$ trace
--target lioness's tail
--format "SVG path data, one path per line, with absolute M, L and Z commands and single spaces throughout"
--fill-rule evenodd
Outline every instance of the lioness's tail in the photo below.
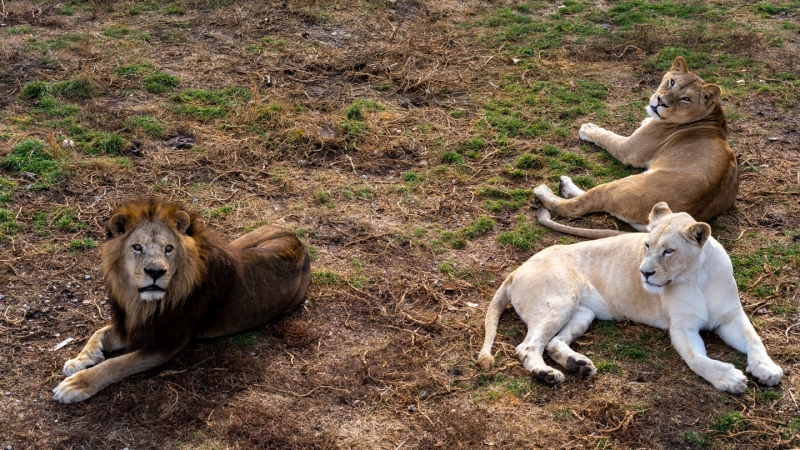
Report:
M 487 309 L 485 316 L 485 339 L 477 361 L 479 365 L 485 369 L 491 368 L 494 360 L 491 351 L 493 343 L 495 339 L 500 317 L 504 310 L 511 300 L 509 293 L 510 287 L 514 277 L 514 273 L 512 273 L 506 279 L 497 291 Z
M 537 220 L 542 225 L 551 229 L 567 234 L 593 239 L 597 239 L 621 235 L 628 233 L 617 230 L 601 230 L 578 228 L 558 223 L 552 220 L 549 212 L 546 208 L 541 208 L 536 213 Z

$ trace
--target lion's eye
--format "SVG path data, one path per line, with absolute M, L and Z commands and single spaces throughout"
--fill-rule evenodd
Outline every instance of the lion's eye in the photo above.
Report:
M 132 247 L 134 251 L 139 252 L 143 251 L 142 250 L 142 246 L 139 244 L 134 244 Z
M 174 247 L 171 245 L 167 245 L 165 248 L 165 252 L 167 253 L 171 253 L 173 251 Z
M 675 251 L 672 249 L 665 249 L 664 252 L 664 256 L 668 256 L 672 254 Z
M 670 79 L 669 82 L 669 87 L 673 87 L 675 84 L 675 83 L 674 79 Z
M 692 102 L 690 101 L 692 100 L 688 97 L 685 97 L 681 98 L 681 101 L 688 103 Z
M 645 243 L 645 249 L 648 250 L 649 250 L 650 247 L 648 243 Z

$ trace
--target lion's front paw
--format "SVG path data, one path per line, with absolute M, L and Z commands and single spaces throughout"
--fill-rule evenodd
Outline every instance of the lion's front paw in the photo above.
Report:
M 54 399 L 62 403 L 74 403 L 82 401 L 93 395 L 96 391 L 91 386 L 84 376 L 85 372 L 79 372 L 65 379 L 53 390 L 54 394 Z
M 580 126 L 579 135 L 580 139 L 584 140 L 588 142 L 594 143 L 595 141 L 591 136 L 594 131 L 602 129 L 596 125 L 592 123 L 587 123 Z
M 76 373 L 96 365 L 105 359 L 100 351 L 99 354 L 89 355 L 82 354 L 73 359 L 66 361 L 62 370 L 63 374 L 68 377 L 73 375 Z
M 544 366 L 542 367 L 535 367 L 531 372 L 532 377 L 536 380 L 547 384 L 553 386 L 559 384 L 564 381 L 564 375 L 559 371 L 555 369 L 548 366 Z
M 485 370 L 491 369 L 493 365 L 494 361 L 494 357 L 490 354 L 481 353 L 478 358 L 477 364 Z
M 769 359 L 768 361 L 759 361 L 747 367 L 747 371 L 753 375 L 760 383 L 769 386 L 774 386 L 780 383 L 783 376 L 783 372 L 781 368 Z
M 716 380 L 708 380 L 719 390 L 736 394 L 739 394 L 745 391 L 747 379 L 741 371 L 733 367 L 722 373 L 722 375 Z

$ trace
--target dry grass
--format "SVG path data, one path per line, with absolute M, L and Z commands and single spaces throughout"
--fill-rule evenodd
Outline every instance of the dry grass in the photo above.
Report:
M 797 81 L 771 75 L 797 71 L 798 34 L 798 20 L 792 9 L 764 19 L 750 2 L 738 2 L 738 20 L 764 28 L 758 32 L 733 31 L 717 38 L 676 31 L 675 42 L 639 26 L 625 35 L 568 36 L 557 46 L 526 55 L 492 39 L 497 29 L 475 25 L 509 2 L 341 1 L 240 2 L 208 1 L 162 2 L 4 2 L 0 32 L 0 158 L 25 139 L 40 139 L 70 173 L 48 188 L 36 189 L 19 173 L 0 167 L 1 179 L 16 182 L 4 207 L 20 226 L 0 237 L 0 445 L 20 448 L 423 448 L 793 448 L 800 445 L 797 288 L 798 166 Z M 569 376 L 558 389 L 532 383 L 513 353 L 524 334 L 524 324 L 509 310 L 500 323 L 495 370 L 484 372 L 473 363 L 483 337 L 483 310 L 503 277 L 537 250 L 570 239 L 545 230 L 529 251 L 498 244 L 498 235 L 535 223 L 529 198 L 518 208 L 489 209 L 485 189 L 528 189 L 563 173 L 545 164 L 513 173 L 519 156 L 553 145 L 590 162 L 570 168 L 571 174 L 602 178 L 590 168 L 612 165 L 594 148 L 582 148 L 576 136 L 579 124 L 592 119 L 620 132 L 631 132 L 644 116 L 640 106 L 663 72 L 652 64 L 666 45 L 711 49 L 715 60 L 726 53 L 755 60 L 758 74 L 720 65 L 701 73 L 722 81 L 763 77 L 768 90 L 731 91 L 726 100 L 732 145 L 741 161 L 741 186 L 736 208 L 712 222 L 715 236 L 750 269 L 741 297 L 772 358 L 789 373 L 777 389 L 751 383 L 743 396 L 723 394 L 692 373 L 659 331 L 635 324 L 595 324 L 575 345 L 602 367 L 598 376 L 588 381 Z M 312 249 L 314 280 L 307 305 L 279 322 L 240 337 L 198 343 L 161 368 L 125 380 L 78 405 L 57 405 L 49 391 L 62 380 L 61 366 L 108 317 L 97 252 L 72 242 L 89 238 L 102 243 L 102 224 L 113 205 L 134 195 L 159 195 L 203 209 L 211 225 L 230 238 L 264 222 L 293 228 Z M 71 117 L 85 130 L 121 135 L 125 148 L 117 155 L 83 140 L 73 149 L 59 144 L 75 132 L 40 102 L 20 96 L 29 81 L 59 82 L 82 79 L 92 92 L 80 100 L 57 98 L 81 109 Z M 548 82 L 580 94 L 587 81 L 605 89 L 604 113 L 592 111 L 546 116 L 556 105 L 521 102 L 536 82 Z M 506 101 L 529 124 L 545 116 L 549 129 L 538 135 L 504 134 L 486 111 L 493 99 Z M 181 106 L 218 107 L 222 105 L 170 97 L 190 89 L 220 90 L 242 88 L 218 117 L 204 117 Z M 744 358 L 708 334 L 709 355 L 745 367 Z M 180 85 L 150 93 L 143 78 L 157 70 L 178 78 Z M 557 3 L 522 3 L 535 19 L 558 13 Z M 459 231 L 485 215 L 495 227 L 468 239 Z M 620 225 L 603 214 L 577 222 L 597 228 Z M 163 129 L 147 128 L 149 118 L 133 126 L 131 116 L 152 117 Z M 746 258 L 782 254 L 778 265 Z M 69 336 L 76 340 L 57 352 L 50 349 Z M 172 148 L 193 139 L 193 148 Z M 766 45 L 780 37 L 784 46 Z

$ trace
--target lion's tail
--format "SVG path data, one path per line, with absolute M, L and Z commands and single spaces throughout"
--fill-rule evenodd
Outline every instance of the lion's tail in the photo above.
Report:
M 485 317 L 485 339 L 477 361 L 479 365 L 485 369 L 489 369 L 493 365 L 494 359 L 491 352 L 492 346 L 495 339 L 500 317 L 504 310 L 511 300 L 509 293 L 514 276 L 513 272 L 506 279 L 497 291 L 487 309 Z
M 627 233 L 622 231 L 609 229 L 605 230 L 587 229 L 574 227 L 558 223 L 552 220 L 549 212 L 546 208 L 541 208 L 536 212 L 536 216 L 539 223 L 546 227 L 563 233 L 587 238 L 592 239 L 597 239 L 621 235 Z

